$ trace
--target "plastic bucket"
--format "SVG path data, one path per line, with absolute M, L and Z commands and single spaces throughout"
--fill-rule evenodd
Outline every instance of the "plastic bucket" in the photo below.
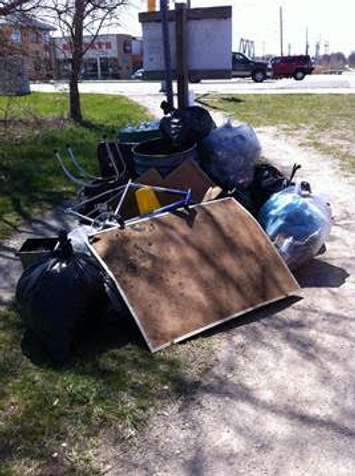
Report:
M 23 268 L 25 269 L 40 260 L 45 258 L 49 258 L 52 252 L 55 250 L 59 243 L 58 237 L 52 238 L 43 237 L 45 238 L 31 238 L 26 240 L 20 249 L 16 254 L 20 258 Z
M 161 138 L 161 133 L 159 129 L 136 130 L 130 131 L 122 130 L 118 131 L 118 136 L 119 142 L 124 143 L 140 143 L 144 141 L 147 141 Z
M 133 155 L 135 167 L 137 174 L 140 175 L 144 174 L 148 169 L 155 168 L 164 177 L 166 176 L 186 160 L 197 160 L 198 156 L 196 144 L 185 147 L 177 148 L 173 147 L 170 143 L 162 139 L 156 139 L 150 141 L 142 142 L 133 148 Z

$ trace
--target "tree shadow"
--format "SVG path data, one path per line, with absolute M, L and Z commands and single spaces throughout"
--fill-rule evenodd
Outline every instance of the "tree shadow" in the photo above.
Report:
M 291 296 L 280 300 L 280 301 L 260 307 L 258 310 L 255 310 L 237 317 L 227 322 L 222 323 L 211 329 L 205 331 L 191 338 L 190 340 L 194 340 L 200 338 L 200 337 L 207 338 L 233 330 L 265 319 L 271 319 L 277 314 L 292 306 L 303 299 L 302 297 L 296 296 Z
M 224 96 L 220 99 L 226 102 L 234 103 L 238 103 L 238 104 L 246 102 L 244 99 L 234 96 L 224 97 Z
M 78 122 L 77 124 L 82 127 L 90 131 L 92 131 L 100 133 L 104 135 L 107 134 L 107 135 L 114 134 L 115 132 L 115 128 L 113 127 L 108 127 L 107 125 L 93 122 L 87 119 L 83 119 L 83 120 Z
M 207 92 L 206 94 L 199 96 L 196 99 L 196 103 L 197 103 L 208 108 L 212 110 L 221 111 L 225 112 L 222 107 L 220 107 L 214 104 L 212 104 L 208 101 L 209 97 L 209 95 Z

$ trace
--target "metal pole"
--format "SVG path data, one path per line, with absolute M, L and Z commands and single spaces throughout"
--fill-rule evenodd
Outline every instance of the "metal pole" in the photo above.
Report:
M 174 108 L 173 88 L 172 79 L 171 59 L 170 40 L 169 32 L 168 13 L 168 9 L 167 0 L 160 0 L 160 8 L 162 19 L 162 33 L 163 39 L 164 57 L 165 69 L 166 91 L 167 100 L 169 107 Z
M 282 57 L 284 52 L 283 43 L 283 9 L 281 5 L 280 8 L 280 41 L 281 51 L 281 55 Z

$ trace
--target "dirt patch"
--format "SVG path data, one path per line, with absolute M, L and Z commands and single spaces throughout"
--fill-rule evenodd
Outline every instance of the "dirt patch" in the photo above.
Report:
M 0 141 L 8 142 L 11 136 L 11 145 L 19 143 L 28 137 L 33 137 L 35 131 L 39 137 L 41 135 L 41 131 L 45 131 L 52 128 L 55 129 L 62 129 L 71 123 L 69 120 L 64 118 L 51 118 L 31 117 L 33 118 L 22 120 L 16 119 L 0 120 Z

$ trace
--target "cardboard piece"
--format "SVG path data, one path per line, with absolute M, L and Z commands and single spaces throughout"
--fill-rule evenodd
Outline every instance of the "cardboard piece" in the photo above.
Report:
M 129 226 L 125 230 L 113 229 L 96 234 L 91 244 L 92 250 L 106 271 L 111 275 L 142 333 L 149 348 L 153 352 L 238 316 L 262 306 L 301 292 L 298 284 L 264 232 L 252 216 L 231 197 L 194 206 L 188 212 L 183 210 L 146 219 Z
M 218 187 L 200 167 L 197 163 L 191 160 L 186 160 L 164 179 L 161 176 L 156 169 L 150 169 L 135 181 L 142 184 L 186 191 L 191 188 L 193 203 L 199 203 L 205 201 L 216 199 L 222 190 Z M 140 215 L 136 199 L 134 190 L 129 190 L 123 203 L 121 210 L 122 217 L 126 220 L 136 217 Z M 181 195 L 167 193 L 165 192 L 155 192 L 161 206 L 169 205 L 181 200 Z
M 192 198 L 195 203 L 199 203 L 217 198 L 222 191 L 199 166 L 194 160 L 186 160 L 163 180 L 161 184 L 162 187 L 185 190 L 191 189 L 192 194 Z

